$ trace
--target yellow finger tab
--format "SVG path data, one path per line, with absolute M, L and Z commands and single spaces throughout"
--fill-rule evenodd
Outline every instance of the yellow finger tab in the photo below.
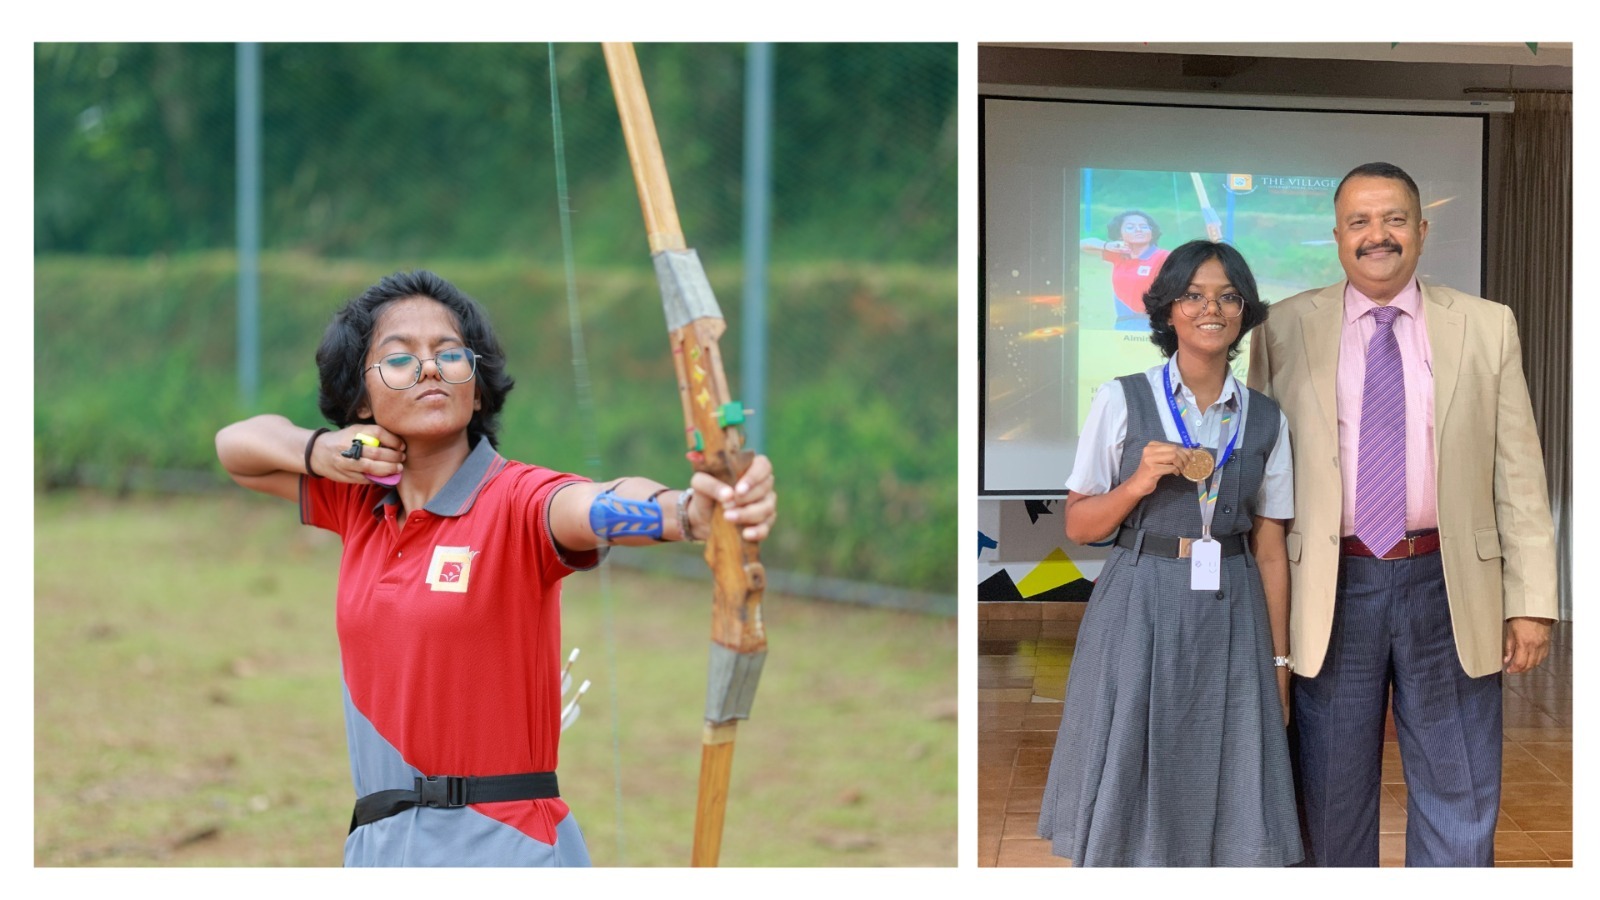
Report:
M 365 433 L 357 433 L 354 438 L 366 446 L 375 447 L 380 445 L 380 441 L 375 437 Z

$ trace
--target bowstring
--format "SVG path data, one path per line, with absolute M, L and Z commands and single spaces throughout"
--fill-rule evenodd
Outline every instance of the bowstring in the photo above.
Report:
M 554 150 L 560 224 L 566 280 L 567 306 L 575 383 L 582 418 L 586 425 L 586 456 L 590 480 L 600 480 L 601 464 L 597 426 L 577 293 L 575 260 L 571 229 L 571 220 L 554 44 L 547 44 L 549 59 Z M 599 568 L 601 602 L 610 690 L 617 864 L 626 866 L 621 776 L 619 694 L 614 625 L 614 606 L 609 576 L 609 561 L 603 556 Z

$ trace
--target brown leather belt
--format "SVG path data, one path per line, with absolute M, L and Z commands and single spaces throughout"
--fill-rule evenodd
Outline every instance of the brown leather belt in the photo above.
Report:
M 1440 540 L 1438 531 L 1434 529 L 1412 535 L 1408 535 L 1383 554 L 1375 553 L 1356 536 L 1345 537 L 1341 541 L 1341 553 L 1348 556 L 1377 558 L 1387 560 L 1403 559 L 1435 553 L 1440 549 Z

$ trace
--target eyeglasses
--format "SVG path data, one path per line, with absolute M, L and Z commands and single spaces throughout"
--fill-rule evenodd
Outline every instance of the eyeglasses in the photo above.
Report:
M 476 364 L 479 357 L 469 348 L 462 347 L 439 351 L 433 359 L 421 359 L 410 353 L 395 353 L 386 356 L 364 370 L 377 369 L 384 384 L 393 390 L 406 390 L 418 383 L 422 375 L 424 363 L 433 361 L 440 377 L 446 383 L 459 384 L 471 381 L 475 376 Z
M 1236 318 L 1241 316 L 1245 301 L 1241 294 L 1229 292 L 1214 300 L 1196 292 L 1188 292 L 1178 296 L 1175 301 L 1176 306 L 1188 317 L 1197 318 L 1204 314 L 1208 306 L 1214 304 L 1225 318 Z

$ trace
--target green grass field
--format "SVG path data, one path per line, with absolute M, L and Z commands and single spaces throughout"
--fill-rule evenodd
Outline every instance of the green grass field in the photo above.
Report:
M 352 799 L 344 740 L 332 598 L 339 546 L 336 536 L 299 525 L 292 505 L 240 492 L 175 498 L 120 498 L 58 491 L 34 495 L 34 862 L 36 866 L 338 866 Z M 724 866 L 948 866 L 957 863 L 956 621 L 769 594 L 764 602 L 771 649 L 751 719 L 740 727 L 722 858 Z M 709 623 L 710 581 L 650 576 L 613 566 L 568 579 L 564 597 L 564 646 L 582 648 L 575 675 L 593 680 L 579 720 L 563 737 L 560 772 L 563 794 L 580 819 L 597 866 L 686 866 L 697 777 Z M 676 547 L 631 552 L 688 552 Z

